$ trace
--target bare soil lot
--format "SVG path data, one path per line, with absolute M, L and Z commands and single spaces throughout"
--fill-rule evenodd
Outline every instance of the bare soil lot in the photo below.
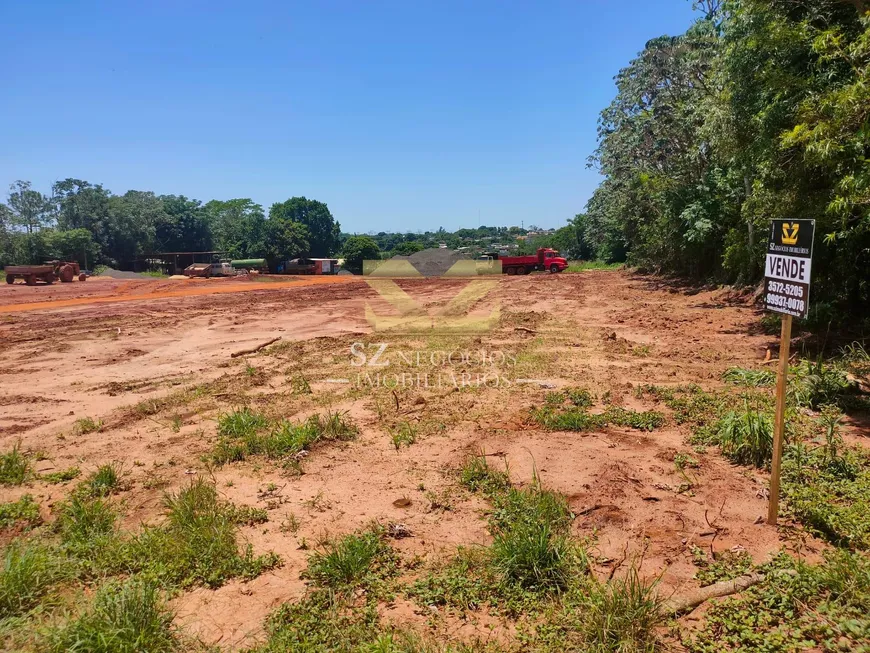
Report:
M 784 548 L 813 561 L 828 546 L 788 521 L 780 529 L 765 524 L 767 473 L 762 469 L 735 466 L 714 449 L 692 448 L 686 441 L 691 432 L 660 399 L 642 391 L 646 386 L 719 388 L 728 367 L 759 368 L 777 340 L 758 329 L 759 313 L 746 299 L 726 290 L 686 293 L 624 271 L 591 271 L 586 273 L 503 278 L 475 310 L 501 309 L 497 326 L 489 332 L 466 335 L 377 333 L 366 319 L 366 305 L 386 316 L 396 311 L 363 281 L 250 289 L 244 292 L 174 295 L 170 282 L 106 281 L 52 288 L 0 288 L 0 305 L 34 304 L 33 298 L 82 302 L 0 314 L 0 451 L 19 446 L 33 458 L 35 475 L 22 486 L 0 488 L 0 502 L 31 494 L 49 523 L 77 481 L 50 485 L 38 477 L 76 467 L 85 475 L 110 462 L 122 469 L 123 490 L 111 497 L 124 529 L 131 532 L 163 519 L 163 498 L 201 476 L 214 482 L 221 499 L 265 510 L 268 519 L 240 527 L 240 541 L 250 543 L 254 555 L 275 552 L 283 562 L 249 580 L 232 579 L 216 588 L 192 585 L 173 594 L 174 621 L 199 642 L 234 651 L 265 641 L 264 621 L 280 605 L 302 599 L 310 582 L 301 576 L 318 545 L 376 522 L 400 535 L 389 542 L 402 561 L 401 577 L 410 582 L 461 547 L 486 547 L 492 543 L 487 498 L 462 486 L 457 474 L 470 457 L 483 453 L 492 469 L 506 470 L 515 487 L 541 486 L 565 496 L 572 515 L 570 537 L 589 543 L 591 573 L 601 579 L 618 578 L 632 567 L 665 598 L 697 588 L 695 552 L 745 551 L 759 564 Z M 220 442 L 219 419 L 243 408 L 277 424 L 282 418 L 298 423 L 320 413 L 340 414 L 358 430 L 354 437 L 306 448 L 291 461 L 255 454 L 222 461 L 213 455 Z M 377 606 L 384 621 L 445 640 L 512 645 L 516 620 L 482 609 L 468 613 L 430 606 L 400 593 Z M 610 424 L 577 432 L 545 428 L 533 416 L 556 390 L 586 388 L 592 398 L 591 414 L 614 408 L 665 416 L 652 430 Z M 399 280 L 406 293 L 433 313 L 464 287 L 466 280 Z M 851 442 L 865 434 L 860 423 L 848 422 L 843 433 Z M 281 340 L 248 355 L 232 356 L 280 336 Z M 680 628 L 694 628 L 704 611 L 680 622 Z M 673 461 L 691 459 L 690 470 Z M 130 301 L 94 302 L 123 296 Z

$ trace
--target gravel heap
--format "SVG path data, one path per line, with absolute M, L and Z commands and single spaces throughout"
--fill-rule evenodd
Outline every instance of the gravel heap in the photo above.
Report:
M 120 271 L 109 267 L 105 267 L 100 271 L 99 276 L 107 277 L 115 279 L 148 279 L 152 277 L 138 273 L 127 271 Z
M 432 277 L 441 276 L 447 272 L 452 266 L 457 261 L 464 257 L 451 249 L 443 248 L 431 248 L 414 253 L 412 256 L 404 256 L 396 255 L 390 260 L 408 260 L 414 268 L 420 272 L 424 277 Z

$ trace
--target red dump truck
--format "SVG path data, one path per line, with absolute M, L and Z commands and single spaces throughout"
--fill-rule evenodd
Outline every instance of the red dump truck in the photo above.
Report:
M 538 270 L 554 273 L 563 272 L 568 266 L 567 261 L 556 251 L 550 248 L 539 248 L 536 255 L 520 256 L 503 256 L 497 253 L 487 253 L 480 260 L 492 262 L 501 261 L 502 273 L 509 275 L 526 274 Z

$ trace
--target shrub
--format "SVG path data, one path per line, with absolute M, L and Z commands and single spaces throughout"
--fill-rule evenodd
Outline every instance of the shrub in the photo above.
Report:
M 797 366 L 791 370 L 788 396 L 793 403 L 801 407 L 816 408 L 825 404 L 837 404 L 841 397 L 851 391 L 851 386 L 845 373 L 837 368 L 827 365 L 820 359 L 816 364 L 805 360 L 806 365 Z

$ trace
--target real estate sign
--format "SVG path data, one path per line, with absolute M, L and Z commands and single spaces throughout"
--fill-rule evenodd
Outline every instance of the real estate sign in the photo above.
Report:
M 815 220 L 772 220 L 770 236 L 765 266 L 765 278 L 764 299 L 765 309 L 797 317 L 807 317 L 809 302 L 810 280 Z

